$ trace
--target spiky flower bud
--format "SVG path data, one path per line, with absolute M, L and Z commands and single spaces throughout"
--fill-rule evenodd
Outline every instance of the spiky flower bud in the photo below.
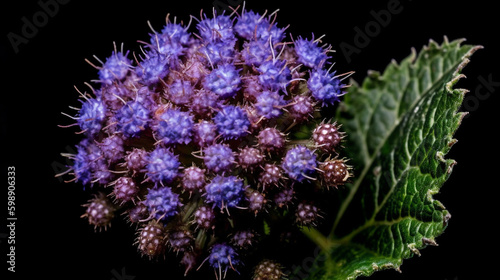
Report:
M 206 183 L 205 180 L 205 170 L 195 166 L 192 166 L 185 169 L 182 178 L 182 187 L 187 191 L 191 193 L 195 191 L 197 191 L 202 190 Z
M 242 149 L 241 150 L 238 155 L 238 163 L 243 169 L 247 170 L 251 170 L 251 171 L 256 167 L 263 161 L 264 157 L 261 152 L 261 151 L 255 148 L 250 147 L 246 147 Z
M 327 187 L 331 186 L 337 188 L 338 186 L 343 185 L 347 182 L 350 176 L 352 176 L 350 171 L 351 167 L 347 165 L 343 159 L 334 159 L 332 160 L 328 160 L 320 165 L 320 169 L 322 172 L 322 177 L 324 182 Z
M 192 234 L 189 230 L 183 229 L 177 229 L 172 231 L 168 232 L 167 237 L 167 243 L 171 249 L 175 252 L 186 251 L 190 247 L 193 240 L 193 238 Z
M 299 203 L 297 207 L 297 209 L 295 213 L 296 219 L 297 222 L 305 226 L 314 225 L 319 217 L 320 217 L 318 208 L 312 204 L 308 203 Z
M 194 216 L 194 223 L 199 227 L 203 229 L 213 229 L 215 225 L 214 223 L 215 221 L 215 214 L 212 208 L 205 206 L 201 206 L 195 211 Z
M 106 229 L 111 223 L 111 221 L 114 217 L 115 208 L 111 202 L 101 193 L 89 201 L 89 203 L 83 205 L 86 209 L 85 213 L 81 216 L 88 219 L 89 224 L 94 225 L 95 228 L 99 227 L 99 228 L 103 227 Z
M 100 143 L 97 145 L 100 147 L 102 155 L 109 163 L 114 163 L 123 158 L 124 153 L 123 140 L 119 135 L 116 134 L 109 137 L 107 137 Z
M 150 258 L 161 256 L 165 253 L 166 246 L 165 237 L 166 237 L 163 224 L 159 223 L 155 221 L 151 221 L 139 230 L 137 240 L 138 248 L 142 255 L 148 256 Z
M 263 186 L 263 188 L 270 185 L 275 185 L 277 186 L 282 178 L 282 172 L 283 174 L 281 167 L 274 164 L 266 163 L 260 175 L 260 182 Z
M 274 261 L 268 260 L 263 260 L 256 266 L 254 270 L 254 274 L 252 280 L 279 280 L 284 279 L 285 275 L 282 270 L 282 268 L 280 264 Z
M 252 190 L 247 193 L 247 199 L 249 204 L 248 206 L 249 210 L 255 213 L 255 215 L 262 210 L 263 210 L 266 202 L 265 196 L 263 194 L 256 190 Z
M 275 128 L 268 127 L 260 131 L 257 137 L 258 141 L 259 147 L 265 151 L 271 152 L 275 152 L 279 151 L 284 148 L 285 144 L 285 136 L 282 132 Z
M 311 97 L 312 96 L 304 95 L 296 95 L 298 96 L 294 96 L 290 104 L 289 112 L 296 121 L 300 123 L 312 118 L 315 109 L 315 105 Z
M 323 123 L 316 127 L 313 131 L 313 139 L 316 146 L 320 149 L 325 152 L 336 152 L 336 150 L 340 144 L 343 138 L 343 133 L 339 131 L 336 123 Z
M 131 223 L 138 223 L 145 220 L 149 217 L 150 214 L 148 210 L 147 206 L 143 205 L 145 204 L 141 202 L 139 203 L 138 203 L 133 207 L 127 210 L 128 218 Z
M 115 198 L 120 204 L 121 205 L 129 201 L 134 201 L 134 199 L 137 195 L 140 189 L 139 188 L 133 179 L 129 177 L 121 177 L 115 182 L 114 187 L 113 194 Z
M 279 191 L 274 197 L 274 203 L 280 208 L 287 206 L 291 203 L 294 198 L 294 191 L 292 187 L 288 187 Z
M 232 244 L 236 247 L 244 249 L 247 249 L 252 246 L 255 242 L 255 238 L 256 236 L 254 232 L 250 230 L 244 230 L 236 232 L 232 237 L 231 240 L 231 244 Z
M 144 169 L 148 162 L 147 159 L 147 153 L 144 149 L 133 148 L 132 150 L 128 152 L 126 158 L 125 157 L 126 162 L 126 166 L 134 175 L 140 172 L 140 171 Z

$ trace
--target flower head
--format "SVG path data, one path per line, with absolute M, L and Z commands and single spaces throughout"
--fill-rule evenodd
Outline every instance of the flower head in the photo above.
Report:
M 103 103 L 98 99 L 92 98 L 83 103 L 78 115 L 77 122 L 81 129 L 88 135 L 95 135 L 101 130 L 103 122 L 105 118 L 106 109 Z
M 147 171 L 146 175 L 147 175 L 149 179 L 155 183 L 170 183 L 177 177 L 179 173 L 180 163 L 177 156 L 172 152 L 166 148 L 158 147 L 149 154 L 148 158 Z
M 95 89 L 89 84 L 92 93 L 79 91 L 82 105 L 75 116 L 69 116 L 76 122 L 63 127 L 79 127 L 78 134 L 85 138 L 77 145 L 75 154 L 65 154 L 72 162 L 65 174 L 71 174 L 75 182 L 101 191 L 114 200 L 97 201 L 88 207 L 85 215 L 91 225 L 106 226 L 115 216 L 114 211 L 122 211 L 138 229 L 136 246 L 143 255 L 154 259 L 173 251 L 188 272 L 206 263 L 214 269 L 219 280 L 243 263 L 249 267 L 257 265 L 252 279 L 281 279 L 285 276 L 278 262 L 257 260 L 254 254 L 273 252 L 272 245 L 291 238 L 298 232 L 297 227 L 314 227 L 320 220 L 321 207 L 326 191 L 334 191 L 345 184 L 353 173 L 345 158 L 341 159 L 343 133 L 339 132 L 337 122 L 324 123 L 335 112 L 319 109 L 337 104 L 344 93 L 341 75 L 324 66 L 333 64 L 329 59 L 330 46 L 317 39 L 291 38 L 277 20 L 277 11 L 260 13 L 249 10 L 236 8 L 231 14 L 213 12 L 213 17 L 202 13 L 200 18 L 191 17 L 188 24 L 167 17 L 165 25 L 156 30 L 150 25 L 152 32 L 132 59 L 127 52 L 114 50 L 101 66 L 92 65 L 98 70 Z M 270 248 L 256 248 L 264 244 Z
M 159 80 L 165 78 L 169 72 L 169 58 L 167 55 L 152 51 L 148 53 L 146 57 L 136 69 L 136 73 L 139 78 L 141 78 L 141 82 L 149 86 L 157 84 Z
M 146 129 L 149 123 L 150 119 L 150 112 L 147 108 L 143 106 L 141 102 L 135 101 L 129 101 L 115 114 L 118 124 L 118 130 L 126 136 L 129 137 L 133 137 L 137 136 Z
M 209 254 L 208 260 L 209 264 L 216 270 L 216 274 L 218 270 L 220 274 L 222 274 L 221 271 L 224 271 L 224 276 L 229 268 L 235 270 L 235 266 L 239 265 L 240 263 L 238 256 L 234 248 L 224 243 L 219 244 L 215 244 L 211 249 L 210 256 Z M 221 279 L 222 276 L 223 275 L 219 275 L 218 279 Z
M 234 154 L 232 150 L 229 146 L 221 144 L 213 144 L 204 149 L 204 155 L 203 157 L 205 165 L 208 169 L 216 173 L 220 173 L 225 171 L 229 171 L 235 162 Z
M 268 119 L 276 118 L 280 116 L 283 112 L 282 108 L 288 103 L 284 99 L 284 97 L 275 91 L 265 91 L 257 97 L 257 101 L 255 105 L 258 115 L 264 117 Z
M 179 109 L 169 108 L 160 116 L 159 121 L 155 128 L 158 136 L 159 140 L 166 144 L 188 144 L 192 140 L 193 126 L 193 121 L 192 117 L 188 112 L 184 112 Z
M 206 76 L 204 83 L 205 88 L 216 93 L 221 98 L 226 99 L 235 96 L 240 87 L 241 80 L 239 74 L 239 72 L 233 64 L 222 64 L 211 72 L 210 74 Z
M 99 79 L 102 83 L 111 84 L 116 81 L 120 81 L 124 79 L 128 73 L 130 69 L 132 64 L 131 60 L 127 58 L 128 53 L 123 54 L 122 52 L 113 52 L 111 56 L 107 58 L 106 62 L 104 64 L 98 73 Z
M 146 196 L 145 205 L 147 206 L 150 213 L 154 213 L 157 220 L 166 220 L 174 216 L 178 213 L 181 204 L 179 200 L 179 195 L 173 192 L 170 187 L 153 188 L 149 190 Z
M 239 205 L 244 198 L 244 192 L 245 188 L 242 180 L 234 176 L 224 176 L 218 175 L 213 178 L 211 182 L 205 186 L 206 196 L 207 201 L 213 204 L 213 206 L 222 209 L 235 207 Z
M 222 107 L 222 108 L 213 119 L 218 131 L 224 138 L 229 139 L 236 139 L 246 135 L 250 126 L 250 122 L 246 113 L 241 107 L 233 105 L 227 105 Z
M 295 50 L 298 58 L 298 62 L 299 62 L 310 68 L 317 69 L 323 66 L 328 58 L 327 54 L 328 50 L 326 50 L 319 46 L 319 41 L 314 39 L 308 40 L 300 37 L 295 40 Z
M 329 73 L 325 69 L 315 70 L 311 73 L 311 76 L 307 83 L 308 86 L 311 91 L 312 96 L 324 106 L 333 105 L 334 103 L 339 101 L 339 97 L 343 95 L 342 86 L 339 79 L 334 76 L 333 77 L 334 73 Z
M 310 178 L 314 173 L 317 166 L 316 155 L 310 150 L 306 146 L 298 145 L 288 151 L 283 161 L 282 167 L 286 173 L 290 178 L 300 182 Z

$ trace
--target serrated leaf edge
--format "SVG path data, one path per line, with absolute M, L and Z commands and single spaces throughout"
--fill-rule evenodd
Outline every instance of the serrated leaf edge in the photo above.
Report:
M 461 79 L 466 78 L 466 76 L 460 73 L 466 65 L 470 62 L 469 58 L 478 50 L 484 47 L 479 45 L 471 48 L 467 53 L 462 56 L 460 64 L 455 69 L 452 75 L 452 79 L 445 84 L 446 92 L 450 94 L 460 94 L 463 96 L 470 91 L 466 89 L 460 88 L 453 88 L 458 82 Z M 371 268 L 355 270 L 351 275 L 347 275 L 346 279 L 355 279 L 359 276 L 369 276 L 376 271 L 388 269 L 394 269 L 399 272 L 401 272 L 400 267 L 404 259 L 402 259 L 396 263 L 390 262 L 380 266 L 375 263 L 372 263 Z M 428 245 L 438 246 L 434 239 L 423 238 L 421 247 L 414 243 L 408 245 L 408 247 L 412 253 L 420 256 L 420 249 L 424 248 Z M 445 153 L 438 151 L 435 156 L 441 161 L 447 165 L 447 173 L 450 174 L 457 161 L 450 159 L 445 159 Z M 427 198 L 430 202 L 437 203 L 446 213 L 442 222 L 446 225 L 451 216 L 445 209 L 444 205 L 440 202 L 433 199 L 433 195 L 438 191 L 429 190 Z M 433 39 L 429 40 L 429 45 L 423 47 L 423 51 L 428 50 L 433 47 L 441 48 L 445 45 L 450 43 L 445 35 L 442 45 L 437 44 Z M 409 56 L 402 60 L 402 62 L 410 60 L 409 63 L 413 64 L 418 57 L 416 51 L 413 47 Z M 454 134 L 460 125 L 461 121 L 468 112 L 459 112 L 457 107 L 456 115 L 461 115 L 460 120 L 453 131 L 451 133 L 450 137 Z M 369 75 L 371 79 L 378 79 L 382 78 L 379 72 L 371 71 Z M 370 169 L 371 164 L 370 164 L 364 168 L 361 176 L 364 177 Z M 464 38 L 452 41 L 459 46 L 466 40 Z M 335 230 L 335 226 L 338 222 L 336 219 L 334 227 L 330 234 L 328 239 L 331 239 Z M 398 64 L 394 59 L 390 63 L 399 68 L 402 64 Z M 457 139 L 452 139 L 448 144 L 449 147 L 456 143 Z M 351 84 L 358 85 L 355 81 L 351 81 Z M 420 99 L 430 93 L 426 93 L 419 98 Z M 339 215 L 337 218 L 341 217 L 343 215 Z M 353 195 L 356 191 L 352 191 Z M 346 240 L 342 240 L 342 242 L 346 242 Z M 347 197 L 352 199 L 352 196 Z M 398 123 L 395 127 L 396 127 L 400 124 Z
M 446 83 L 446 89 L 449 94 L 465 94 L 469 91 L 465 89 L 454 89 L 453 87 L 460 79 L 465 78 L 466 75 L 460 74 L 461 70 L 470 62 L 469 58 L 478 50 L 484 48 L 481 46 L 475 46 L 462 56 L 461 60 L 462 62 L 457 66 L 452 75 L 452 79 Z M 466 40 L 464 38 L 455 40 L 450 43 L 447 36 L 444 36 L 443 43 L 444 44 L 440 45 L 430 38 L 428 45 L 424 45 L 421 53 L 430 49 L 433 47 L 438 48 L 443 48 L 445 45 L 453 43 L 459 46 Z M 408 61 L 413 66 L 418 56 L 414 47 L 412 49 L 411 54 L 399 63 L 393 59 L 391 62 L 395 67 L 400 68 L 403 62 Z M 350 202 L 342 204 L 346 206 L 340 209 L 329 236 L 332 237 L 335 231 L 337 225 Z M 375 157 L 378 152 L 377 151 L 371 159 L 370 157 L 370 164 L 366 165 L 363 169 L 359 177 L 364 178 L 369 171 Z M 351 201 L 360 184 L 361 180 L 357 180 L 353 186 L 346 200 Z M 393 128 L 390 134 L 397 128 L 400 122 L 398 122 Z M 426 91 L 419 99 L 430 93 Z M 413 108 L 407 111 L 409 112 L 414 109 Z M 378 74 L 377 78 L 381 78 Z M 384 77 L 385 73 L 381 75 Z M 354 82 L 351 84 L 358 84 Z M 376 150 L 379 151 L 381 147 Z M 460 118 L 463 119 L 464 115 Z M 461 114 L 458 111 L 457 114 Z

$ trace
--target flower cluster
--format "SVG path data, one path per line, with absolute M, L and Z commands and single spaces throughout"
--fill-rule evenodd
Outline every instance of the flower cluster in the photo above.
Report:
M 131 223 L 138 225 L 137 243 L 139 251 L 150 258 L 161 256 L 172 250 L 177 253 L 187 272 L 203 264 L 213 267 L 219 275 L 246 265 L 244 257 L 264 239 L 282 239 L 281 231 L 291 232 L 292 228 L 314 226 L 320 222 L 322 200 L 327 192 L 346 183 L 352 172 L 345 159 L 339 157 L 344 136 L 336 122 L 325 122 L 321 112 L 324 107 L 332 108 L 344 93 L 341 75 L 335 75 L 330 61 L 331 45 L 322 45 L 321 39 L 287 38 L 286 29 L 276 24 L 276 14 L 261 14 L 243 9 L 229 16 L 224 14 L 190 20 L 190 26 L 168 20 L 161 31 L 153 30 L 140 52 L 131 57 L 128 52 L 115 50 L 101 65 L 93 65 L 98 71 L 97 90 L 90 85 L 90 92 L 80 92 L 82 106 L 73 118 L 84 138 L 77 146 L 77 153 L 69 156 L 74 162 L 67 172 L 74 176 L 73 180 L 100 193 L 86 205 L 85 217 L 96 227 L 107 227 L 118 211 L 125 212 Z M 254 279 L 282 279 L 281 264 L 266 259 L 256 267 Z

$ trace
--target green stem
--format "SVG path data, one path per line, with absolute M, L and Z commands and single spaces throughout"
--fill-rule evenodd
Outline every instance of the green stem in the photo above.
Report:
M 319 247 L 323 250 L 326 251 L 330 249 L 334 244 L 331 239 L 325 236 L 320 232 L 317 229 L 313 228 L 303 227 L 301 230 L 303 234 L 304 234 L 313 242 Z

